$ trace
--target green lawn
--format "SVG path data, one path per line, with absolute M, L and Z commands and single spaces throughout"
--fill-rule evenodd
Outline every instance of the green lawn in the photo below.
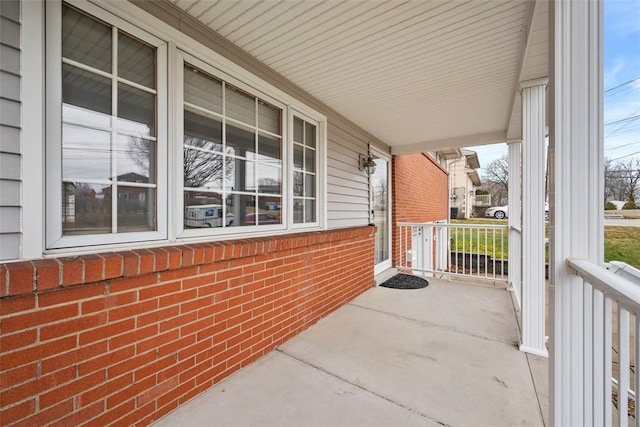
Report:
M 640 227 L 627 227 L 605 226 L 605 262 L 616 260 L 632 265 L 640 269 Z M 490 255 L 498 259 L 508 259 L 508 246 L 507 231 L 495 231 L 495 241 L 491 233 L 485 237 L 484 231 L 479 234 L 473 229 L 460 229 L 455 233 L 451 232 L 452 251 L 469 251 L 470 247 L 476 252 L 479 245 L 482 254 L 486 248 Z M 471 220 L 452 220 L 451 223 L 459 225 L 472 224 L 499 225 L 506 225 L 507 221 L 487 219 L 473 219 Z

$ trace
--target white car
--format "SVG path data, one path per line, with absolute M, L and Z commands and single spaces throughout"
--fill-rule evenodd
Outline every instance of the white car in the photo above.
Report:
M 497 207 L 492 207 L 487 209 L 485 213 L 485 217 L 491 217 L 497 219 L 503 219 L 508 217 L 508 213 L 509 209 L 508 206 L 501 206 Z M 545 219 L 549 219 L 549 204 L 545 202 Z

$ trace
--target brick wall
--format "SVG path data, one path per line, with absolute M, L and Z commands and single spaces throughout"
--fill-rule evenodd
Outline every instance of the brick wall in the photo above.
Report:
M 0 419 L 2 425 L 147 425 L 274 348 L 373 285 L 373 226 L 263 238 L 159 248 L 0 265 L 0 367 Z
M 398 228 L 396 224 L 400 222 L 424 222 L 448 219 L 448 173 L 428 154 L 419 153 L 417 154 L 397 155 L 392 158 L 393 187 L 392 218 L 393 229 L 392 233 L 393 259 L 393 265 L 399 265 L 399 249 L 400 241 Z

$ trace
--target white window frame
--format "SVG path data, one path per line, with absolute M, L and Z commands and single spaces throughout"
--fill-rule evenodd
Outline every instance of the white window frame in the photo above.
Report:
M 289 195 L 286 184 L 289 171 L 288 149 L 286 145 L 289 138 L 287 127 L 288 106 L 267 94 L 257 90 L 218 69 L 212 65 L 177 48 L 177 59 L 174 65 L 176 78 L 175 115 L 176 119 L 175 146 L 173 151 L 176 174 L 181 184 L 177 190 L 174 214 L 177 238 L 196 238 L 204 236 L 236 236 L 251 233 L 282 232 L 288 228 L 289 215 L 281 207 L 282 215 L 282 223 L 250 226 L 238 226 L 214 228 L 206 228 L 188 229 L 184 227 L 184 199 L 183 160 L 184 114 L 183 103 L 184 99 L 183 82 L 184 63 L 186 63 L 202 70 L 212 76 L 272 105 L 281 109 L 282 149 L 282 159 L 281 206 L 286 205 Z M 227 120 L 223 117 L 222 124 Z M 224 192 L 221 192 L 225 198 Z
M 148 43 L 156 48 L 157 61 L 156 76 L 157 125 L 156 152 L 156 230 L 142 232 L 75 235 L 63 236 L 62 223 L 62 77 L 61 69 L 62 59 L 62 13 L 62 1 L 51 1 L 46 3 L 46 58 L 45 62 L 46 86 L 46 226 L 46 248 L 52 249 L 162 240 L 167 238 L 167 168 L 167 121 L 161 119 L 167 116 L 167 43 L 143 30 L 93 4 L 71 0 L 67 3 L 123 31 Z

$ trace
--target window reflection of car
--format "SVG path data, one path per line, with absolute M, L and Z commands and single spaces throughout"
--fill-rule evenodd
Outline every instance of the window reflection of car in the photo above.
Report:
M 223 224 L 223 206 L 216 204 L 210 204 L 206 205 L 202 205 L 186 206 L 185 215 L 185 226 L 190 227 L 206 228 L 215 227 L 221 227 Z M 224 216 L 226 219 L 226 225 L 229 226 L 233 224 L 234 216 L 232 213 L 227 212 Z
M 245 215 L 245 221 L 247 225 L 252 225 L 256 224 L 256 215 L 258 218 L 258 225 L 265 224 L 280 224 L 279 218 L 272 214 L 260 213 L 258 214 L 252 213 Z

